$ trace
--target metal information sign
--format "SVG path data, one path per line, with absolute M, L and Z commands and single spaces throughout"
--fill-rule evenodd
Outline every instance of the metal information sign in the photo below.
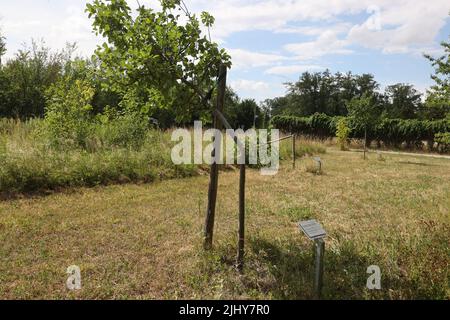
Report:
M 314 157 L 313 160 L 316 161 L 318 168 L 319 173 L 322 173 L 322 159 L 319 157 Z
M 300 222 L 300 227 L 301 229 L 311 241 L 312 240 L 322 239 L 326 237 L 326 232 L 320 224 L 315 220 L 310 220 L 308 221 Z
M 323 285 L 324 256 L 325 252 L 325 243 L 323 239 L 327 236 L 326 232 L 320 224 L 315 220 L 310 220 L 308 221 L 304 221 L 299 224 L 300 228 L 305 234 L 309 239 L 314 241 L 315 261 L 314 291 L 317 299 L 321 299 L 321 293 Z

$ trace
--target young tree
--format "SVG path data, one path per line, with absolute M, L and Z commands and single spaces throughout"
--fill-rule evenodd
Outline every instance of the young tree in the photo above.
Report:
M 201 24 L 208 28 L 213 26 L 214 18 L 204 11 L 201 16 L 201 21 L 189 11 L 182 0 L 160 0 L 161 9 L 156 10 L 140 5 L 136 13 L 132 12 L 126 0 L 93 0 L 86 9 L 92 19 L 95 32 L 105 37 L 107 41 L 97 49 L 96 53 L 102 63 L 102 68 L 105 72 L 109 88 L 130 100 L 134 100 L 142 113 L 152 114 L 157 110 L 163 108 L 171 109 L 180 121 L 187 118 L 200 109 L 209 114 L 207 101 L 210 99 L 220 64 L 231 65 L 230 56 L 207 37 L 202 35 Z
M 355 98 L 348 102 L 347 107 L 349 112 L 349 116 L 355 127 L 356 131 L 361 127 L 364 131 L 364 159 L 366 158 L 367 142 L 367 130 L 375 125 L 380 116 L 380 109 L 379 109 L 374 96 L 366 93 L 360 98 Z

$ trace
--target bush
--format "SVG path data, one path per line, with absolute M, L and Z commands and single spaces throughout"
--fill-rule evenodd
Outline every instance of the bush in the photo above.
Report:
M 436 143 L 438 144 L 438 148 L 439 152 L 443 153 L 450 152 L 450 132 L 445 132 L 447 133 L 440 133 L 436 134 L 435 139 Z
M 347 123 L 347 118 L 343 118 L 338 121 L 338 122 L 336 134 L 338 142 L 339 145 L 341 150 L 343 151 L 347 150 L 348 140 L 349 142 L 349 136 L 351 131 Z
M 45 125 L 46 132 L 48 133 L 53 145 L 61 146 L 66 145 L 80 147 L 86 147 L 86 140 L 91 130 L 93 118 L 91 114 L 92 108 L 91 104 L 94 94 L 94 89 L 90 87 L 89 83 L 83 80 L 68 81 L 64 79 L 52 86 L 47 92 L 48 102 L 48 106 L 46 110 Z
M 108 115 L 103 115 L 99 117 L 94 129 L 96 139 L 99 139 L 100 144 L 105 147 L 128 148 L 139 149 L 144 144 L 147 131 L 149 128 L 149 122 L 145 116 L 135 112 L 129 112 L 121 115 L 117 114 L 111 115 L 111 111 L 107 111 Z

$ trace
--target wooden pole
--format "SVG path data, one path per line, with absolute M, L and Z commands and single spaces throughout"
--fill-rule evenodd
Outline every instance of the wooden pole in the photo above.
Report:
M 245 240 L 245 195 L 246 173 L 246 165 L 240 165 L 240 177 L 239 200 L 239 216 L 238 243 L 238 247 L 237 266 L 239 271 L 243 271 L 244 261 L 244 256 L 245 250 L 244 252 Z
M 293 135 L 292 136 L 292 158 L 293 164 L 292 162 L 293 168 L 294 170 L 296 167 L 296 138 L 295 134 Z
M 323 271 L 324 267 L 323 266 L 325 247 L 325 243 L 323 239 L 319 239 L 315 241 L 315 269 L 314 286 L 315 296 L 316 300 L 321 298 L 321 293 L 323 285 Z
M 364 160 L 366 160 L 367 144 L 367 127 L 365 127 L 365 131 L 364 144 Z
M 213 235 L 214 231 L 215 213 L 217 197 L 218 182 L 219 168 L 217 163 L 213 162 L 211 166 L 210 178 L 210 182 L 208 194 L 208 201 L 204 233 L 204 248 L 209 251 L 212 247 Z M 217 96 L 217 103 L 216 107 L 218 111 L 223 112 L 224 106 L 226 86 L 227 72 L 227 68 L 225 65 L 221 65 L 219 69 L 218 91 Z M 222 129 L 221 123 L 218 118 L 216 114 L 214 114 L 214 128 L 218 129 Z M 216 154 L 216 152 L 221 152 L 221 145 L 220 141 L 217 145 L 220 150 L 213 150 L 212 154 L 213 158 Z
M 245 240 L 245 195 L 246 173 L 246 165 L 240 165 L 240 175 L 239 198 L 239 215 L 238 238 L 238 243 L 237 266 L 238 270 L 241 271 L 243 270 L 244 262 L 244 258 L 245 250 L 244 252 Z M 225 127 L 227 129 L 232 129 L 232 128 L 222 113 L 216 110 L 215 114 Z M 242 147 L 245 153 L 245 140 L 243 145 L 235 135 L 234 139 L 237 146 Z

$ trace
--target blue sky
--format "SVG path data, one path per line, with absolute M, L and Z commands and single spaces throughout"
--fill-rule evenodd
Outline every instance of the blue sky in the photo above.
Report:
M 284 82 L 295 81 L 303 71 L 321 71 L 327 68 L 334 72 L 373 73 L 382 86 L 400 82 L 413 84 L 423 93 L 432 83 L 430 76 L 433 70 L 429 63 L 421 54 L 425 52 L 435 55 L 441 53 L 439 43 L 450 36 L 450 2 L 445 0 L 233 0 L 184 0 L 193 12 L 210 11 L 216 18 L 216 25 L 212 31 L 213 39 L 230 52 L 234 64 L 229 77 L 229 84 L 243 97 L 251 97 L 259 101 L 285 94 Z M 90 55 L 101 40 L 92 35 L 90 22 L 84 13 L 85 1 L 75 0 L 2 0 L 0 7 L 0 26 L 7 38 L 7 59 L 32 38 L 45 40 L 48 46 L 57 49 L 64 47 L 66 41 L 77 42 L 80 55 Z M 157 0 L 140 0 L 141 4 L 154 5 Z M 136 0 L 129 0 L 130 5 L 135 6 Z

